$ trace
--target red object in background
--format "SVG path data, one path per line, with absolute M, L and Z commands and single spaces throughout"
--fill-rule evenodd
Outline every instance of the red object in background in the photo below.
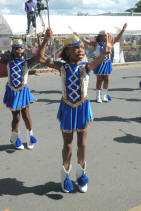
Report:
M 7 76 L 7 65 L 5 64 L 0 64 L 0 77 Z
M 3 45 L 5 46 L 9 46 L 10 44 L 9 40 L 3 40 Z
M 61 53 L 61 52 L 60 50 L 57 54 L 57 57 L 60 57 Z

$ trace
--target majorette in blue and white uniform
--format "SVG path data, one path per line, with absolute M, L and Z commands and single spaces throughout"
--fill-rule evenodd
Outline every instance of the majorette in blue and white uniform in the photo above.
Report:
M 111 54 L 107 54 L 105 57 L 104 61 L 102 62 L 98 65 L 96 67 L 94 70 L 94 74 L 95 74 L 102 75 L 100 74 L 106 75 L 111 74 L 112 70 L 112 67 Z M 95 55 L 97 57 L 99 57 L 101 53 L 101 51 L 102 53 L 105 45 L 105 42 L 99 42 L 101 43 L 97 43 Z
M 89 78 L 89 74 L 87 73 L 86 66 L 87 62 L 82 62 L 79 64 L 69 64 L 65 62 L 62 62 L 62 65 L 60 71 L 62 86 L 62 94 L 63 94 L 62 98 L 58 112 L 57 118 L 60 120 L 60 126 L 62 131 L 65 132 L 71 132 L 74 130 L 80 131 L 84 130 L 91 120 L 93 120 L 93 115 L 89 100 L 87 94 Z
M 8 77 L 8 81 L 6 86 L 6 90 L 3 101 L 5 105 L 13 111 L 18 110 L 20 110 L 29 105 L 35 101 L 35 97 L 31 94 L 29 87 L 28 88 L 27 83 L 28 73 L 29 71 L 27 63 L 27 59 L 24 58 L 20 59 L 16 59 L 10 58 L 9 61 L 8 65 L 7 63 Z

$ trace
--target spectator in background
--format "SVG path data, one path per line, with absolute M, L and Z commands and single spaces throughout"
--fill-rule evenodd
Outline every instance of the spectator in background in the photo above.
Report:
M 132 39 L 132 50 L 136 51 L 136 45 L 137 45 L 135 37 Z
M 32 25 L 35 29 L 35 34 L 36 32 L 36 4 L 37 3 L 33 2 L 33 0 L 29 0 L 25 2 L 25 10 L 27 14 L 27 26 L 28 24 L 27 30 L 27 34 L 29 34 L 31 22 L 32 24 Z

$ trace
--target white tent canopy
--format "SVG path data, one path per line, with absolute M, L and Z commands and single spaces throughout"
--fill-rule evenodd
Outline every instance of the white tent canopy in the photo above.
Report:
M 52 29 L 54 34 L 71 34 L 72 32 L 70 28 L 71 27 L 73 31 L 75 31 L 81 34 L 98 34 L 98 32 L 104 29 L 113 34 L 116 34 L 121 30 L 124 23 L 127 23 L 128 25 L 126 32 L 126 34 L 132 34 L 136 35 L 140 34 L 141 36 L 141 29 L 140 25 L 141 21 L 141 17 L 139 16 L 50 16 L 50 25 Z M 26 34 L 27 24 L 27 19 L 26 15 L 0 15 L 0 35 L 6 33 L 14 35 Z M 37 19 L 37 33 L 41 32 L 43 30 L 39 17 Z M 44 16 L 44 21 L 47 29 L 48 25 L 48 21 L 47 16 Z
M 12 34 L 12 31 L 5 18 L 1 15 L 0 16 L 0 35 L 8 35 Z

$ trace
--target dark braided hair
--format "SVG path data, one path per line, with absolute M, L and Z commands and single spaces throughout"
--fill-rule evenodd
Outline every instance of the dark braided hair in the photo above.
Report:
M 66 53 L 66 52 L 68 49 L 68 47 L 65 47 L 62 51 L 60 57 L 62 59 L 67 62 L 69 62 L 69 58 Z
M 98 35 L 96 38 L 96 42 L 99 43 L 101 42 L 101 35 Z

